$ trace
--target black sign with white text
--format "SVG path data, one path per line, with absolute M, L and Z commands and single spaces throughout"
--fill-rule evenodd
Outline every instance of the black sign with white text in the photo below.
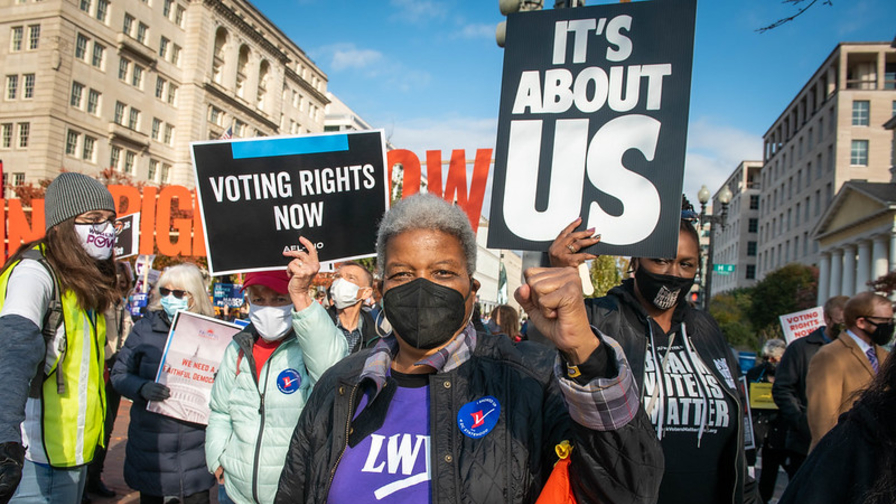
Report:
M 358 132 L 245 140 L 200 142 L 191 144 L 199 199 L 207 245 L 209 270 L 214 275 L 283 268 L 289 260 L 282 255 L 285 250 L 302 248 L 297 237 L 304 236 L 315 244 L 321 261 L 335 261 L 374 255 L 377 225 L 389 205 L 383 131 Z
M 580 216 L 584 219 L 579 229 L 595 227 L 602 241 L 587 251 L 596 254 L 665 257 L 676 255 L 684 167 L 696 6 L 696 0 L 654 0 L 512 14 L 508 17 L 488 247 L 544 251 L 564 227 Z

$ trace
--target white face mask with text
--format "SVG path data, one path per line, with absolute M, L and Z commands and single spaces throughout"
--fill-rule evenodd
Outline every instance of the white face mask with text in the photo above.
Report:
M 115 230 L 113 224 L 109 221 L 96 224 L 75 224 L 75 230 L 81 244 L 84 249 L 90 257 L 99 260 L 105 260 L 111 257 L 115 240 Z

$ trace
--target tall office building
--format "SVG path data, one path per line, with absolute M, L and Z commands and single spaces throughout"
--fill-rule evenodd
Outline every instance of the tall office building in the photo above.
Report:
M 841 43 L 832 52 L 764 135 L 764 158 L 761 173 L 758 267 L 758 278 L 790 262 L 814 265 L 819 263 L 819 244 L 813 237 L 813 230 L 843 184 L 848 181 L 889 182 L 892 134 L 882 126 L 896 111 L 896 50 L 887 42 L 873 43 Z
M 713 265 L 734 265 L 734 271 L 712 272 L 712 295 L 740 288 L 754 286 L 757 276 L 757 267 L 760 207 L 760 177 L 762 166 L 762 161 L 742 161 L 721 187 L 727 187 L 731 191 L 732 197 L 727 209 L 725 226 L 715 232 L 713 247 Z M 716 215 L 720 214 L 722 206 L 719 200 L 720 188 L 712 198 L 712 207 Z
M 230 136 L 234 138 L 323 132 L 327 77 L 287 36 L 247 0 L 0 0 L 0 77 L 3 86 L 0 113 L 0 158 L 4 163 L 4 176 L 11 185 L 54 177 L 61 169 L 91 174 L 110 167 L 143 182 L 194 185 L 189 142 Z

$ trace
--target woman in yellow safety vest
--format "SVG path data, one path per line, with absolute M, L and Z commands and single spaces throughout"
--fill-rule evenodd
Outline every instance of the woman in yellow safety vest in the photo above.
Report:
M 113 197 L 99 181 L 77 173 L 62 173 L 47 188 L 45 200 L 46 236 L 22 246 L 7 262 L 0 275 L 0 376 L 3 389 L 0 399 L 0 502 L 79 502 L 83 491 L 87 466 L 102 439 L 105 404 L 103 383 L 105 332 L 104 311 L 119 298 L 113 257 L 115 207 Z M 39 214 L 36 207 L 31 218 L 36 219 Z

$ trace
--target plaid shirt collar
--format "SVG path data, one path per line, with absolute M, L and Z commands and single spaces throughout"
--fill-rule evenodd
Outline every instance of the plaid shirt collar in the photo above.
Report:
M 471 322 L 469 323 L 462 332 L 444 347 L 437 352 L 414 364 L 425 365 L 435 368 L 436 373 L 444 373 L 455 369 L 468 360 L 475 350 L 477 334 Z M 373 348 L 369 357 L 365 362 L 359 381 L 366 379 L 372 380 L 376 388 L 376 395 L 381 391 L 385 383 L 387 374 L 391 367 L 391 363 L 399 348 L 397 341 L 393 333 L 379 340 Z

